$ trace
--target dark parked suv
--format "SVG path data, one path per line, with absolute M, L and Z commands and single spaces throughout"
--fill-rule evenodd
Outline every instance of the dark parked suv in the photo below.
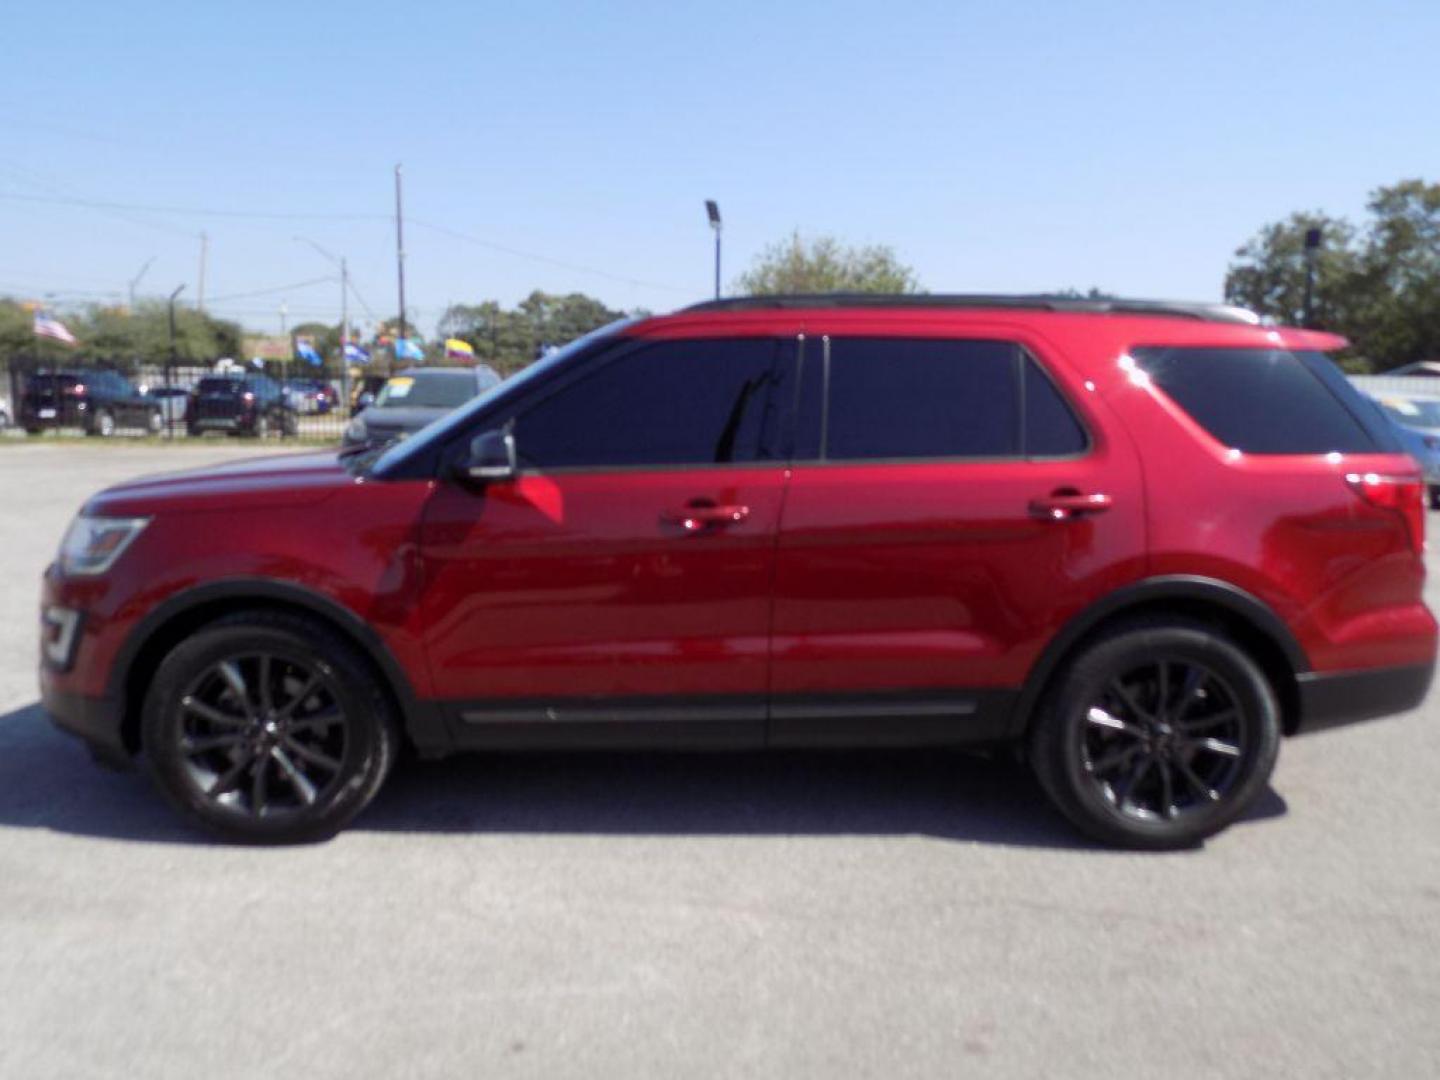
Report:
M 294 435 L 298 429 L 298 418 L 280 383 L 263 374 L 251 372 L 243 374 L 221 374 L 203 377 L 194 388 L 185 415 L 188 434 L 195 435 L 216 431 L 232 434 L 263 437 L 271 433 Z
M 78 427 L 91 435 L 108 437 L 122 427 L 137 428 L 152 433 L 159 433 L 164 428 L 161 407 L 156 401 L 138 392 L 127 378 L 113 370 L 40 372 L 29 377 L 21 402 L 18 421 L 29 434 L 38 434 L 45 428 Z
M 1235 820 L 1267 785 L 1282 737 L 1412 708 L 1427 694 L 1436 654 L 1436 623 L 1423 602 L 1424 485 L 1388 426 L 1323 355 L 1343 343 L 1327 333 L 1265 327 L 1237 308 L 1035 298 L 803 298 L 719 302 L 606 328 L 543 360 L 408 439 L 381 450 L 295 454 L 134 481 L 95 495 L 71 526 L 43 585 L 42 699 L 57 721 L 114 762 L 142 752 L 160 789 L 190 818 L 230 837 L 275 841 L 327 836 L 365 808 L 405 743 L 423 755 L 555 747 L 875 747 L 1010 744 L 1021 748 L 1053 803 L 1082 830 L 1107 842 L 1151 849 L 1193 844 Z

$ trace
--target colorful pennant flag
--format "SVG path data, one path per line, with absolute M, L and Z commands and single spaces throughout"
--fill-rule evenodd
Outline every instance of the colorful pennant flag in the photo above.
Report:
M 361 364 L 368 364 L 370 361 L 370 353 L 356 342 L 347 342 L 344 347 L 344 356 L 347 362 Z
M 314 347 L 311 339 L 298 336 L 295 340 L 295 351 L 300 358 L 315 366 L 323 365 L 323 359 Z
M 447 358 L 474 361 L 475 357 L 474 348 L 466 341 L 455 338 L 445 340 L 445 354 Z
M 424 360 L 424 351 L 422 346 L 416 339 L 402 338 L 395 341 L 394 348 L 396 359 L 407 359 Z

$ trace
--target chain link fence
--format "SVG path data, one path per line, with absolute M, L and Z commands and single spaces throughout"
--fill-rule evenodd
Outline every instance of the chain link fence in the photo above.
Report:
M 122 365 L 93 360 L 74 360 L 58 364 L 14 357 L 0 368 L 0 433 L 10 437 L 46 437 L 88 435 L 176 440 L 224 436 L 277 439 L 317 444 L 338 443 L 353 414 L 359 412 L 385 381 L 383 373 L 338 374 L 308 365 L 282 362 L 155 365 Z

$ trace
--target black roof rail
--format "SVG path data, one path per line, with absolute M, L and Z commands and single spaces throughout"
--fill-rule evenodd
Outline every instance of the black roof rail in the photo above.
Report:
M 1260 317 L 1246 308 L 1214 302 L 1181 302 L 1114 298 L 1094 299 L 1041 294 L 894 294 L 836 292 L 832 293 L 767 295 L 725 298 L 698 303 L 681 309 L 686 312 L 750 311 L 816 308 L 992 308 L 1090 314 L 1117 314 L 1167 316 L 1214 322 L 1260 325 Z

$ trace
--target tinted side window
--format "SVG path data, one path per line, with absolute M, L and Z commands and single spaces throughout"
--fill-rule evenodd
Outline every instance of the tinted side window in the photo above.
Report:
M 1002 342 L 941 340 L 839 338 L 832 340 L 825 456 L 834 460 L 1014 456 L 1020 452 L 1020 426 L 1016 347 Z
M 1363 453 L 1376 451 L 1376 444 L 1353 413 L 1296 355 L 1283 350 L 1179 348 L 1134 348 L 1131 355 L 1157 386 L 1220 443 L 1247 453 L 1268 454 Z
M 774 425 L 767 422 L 776 345 L 769 339 L 670 342 L 644 346 L 609 363 L 522 412 L 515 422 L 516 447 L 523 463 L 539 468 L 716 464 L 767 459 L 775 455 L 765 436 Z
M 1066 456 L 1083 453 L 1089 444 L 1086 432 L 1057 388 L 1032 357 L 1026 357 L 1024 368 L 1025 437 L 1027 456 L 1037 457 Z

